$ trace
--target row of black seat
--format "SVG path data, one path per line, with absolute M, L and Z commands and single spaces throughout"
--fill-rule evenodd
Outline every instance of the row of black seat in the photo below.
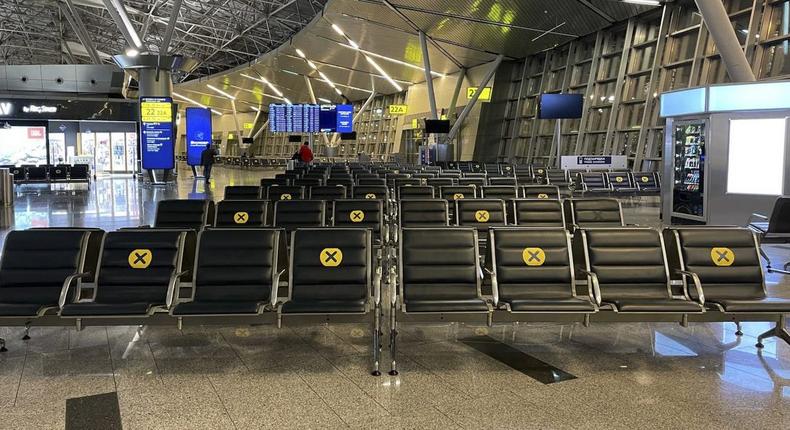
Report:
M 473 183 L 457 185 L 443 183 L 431 185 L 423 185 L 404 182 L 409 180 L 403 180 L 398 183 L 394 190 L 386 184 L 374 182 L 349 186 L 341 185 L 315 185 L 311 186 L 297 185 L 283 185 L 266 183 L 259 187 L 251 185 L 239 185 L 225 186 L 224 199 L 242 199 L 246 200 L 263 199 L 269 200 L 294 199 L 321 199 L 328 200 L 344 198 L 364 198 L 368 195 L 384 196 L 395 199 L 418 198 L 443 198 L 453 200 L 461 198 L 502 198 L 506 199 L 527 198 L 560 199 L 561 195 L 559 190 L 556 186 L 546 185 L 527 185 L 519 187 L 511 185 L 485 185 Z
M 7 168 L 14 177 L 14 182 L 18 183 L 59 182 L 90 182 L 90 166 L 86 164 L 76 164 L 72 165 L 64 164 L 56 165 L 26 165 L 20 166 L 6 165 L 0 166 L 0 168 Z

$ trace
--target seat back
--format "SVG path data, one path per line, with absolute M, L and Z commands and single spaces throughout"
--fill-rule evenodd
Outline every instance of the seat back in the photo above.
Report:
M 259 199 L 261 190 L 259 186 L 226 186 L 225 189 L 224 200 L 252 200 Z
M 317 227 L 321 227 L 325 225 L 325 202 L 318 200 L 282 200 L 275 202 L 273 226 L 283 228 L 287 231 L 290 232 L 299 228 Z
M 175 230 L 134 230 L 130 229 L 106 233 L 104 238 L 97 275 L 95 301 L 99 303 L 136 303 L 165 304 L 171 278 L 181 270 L 186 232 Z
M 209 200 L 163 200 L 158 203 L 154 223 L 154 228 L 173 228 L 192 229 L 198 231 L 203 229 L 213 217 L 214 213 L 214 202 Z
M 440 199 L 413 199 L 411 200 L 402 200 L 398 202 L 399 206 L 399 215 L 398 217 L 401 227 L 436 226 L 447 226 L 449 217 L 448 212 L 448 201 Z
M 425 183 L 430 186 L 437 187 L 453 186 L 455 182 L 454 178 L 443 177 L 445 178 L 433 177 L 435 178 L 428 178 Z
M 348 191 L 353 187 L 354 183 L 353 179 L 349 176 L 343 176 L 341 177 L 330 177 L 326 182 L 327 186 L 344 186 Z
M 304 198 L 304 186 L 285 186 L 275 185 L 268 188 L 267 198 L 269 201 L 292 200 L 299 200 Z
M 446 200 L 451 201 L 462 199 L 473 199 L 477 198 L 477 190 L 475 186 L 471 185 L 462 186 L 442 186 L 439 191 L 439 197 Z
M 488 181 L 491 186 L 511 186 L 515 187 L 517 184 L 516 178 L 511 176 L 503 176 L 501 177 L 489 177 Z
M 565 228 L 566 224 L 562 203 L 558 200 L 536 199 L 516 199 L 512 201 L 516 225 L 524 227 L 556 227 Z
M 598 227 L 621 226 L 625 225 L 623 217 L 621 204 L 618 200 L 609 198 L 601 198 L 599 199 L 571 199 L 567 201 L 570 208 L 572 223 L 580 228 Z
M 6 236 L 0 261 L 0 303 L 56 305 L 65 280 L 70 275 L 86 271 L 94 272 L 95 267 L 85 267 L 85 262 L 90 232 L 86 230 L 45 229 L 11 231 Z
M 374 239 L 380 239 L 384 218 L 383 201 L 374 199 L 344 199 L 335 201 L 333 216 L 333 226 L 357 228 L 369 228 L 373 233 Z
M 760 260 L 758 244 L 753 232 L 747 228 L 725 227 L 707 227 L 703 228 L 678 228 L 671 230 L 681 268 L 695 273 L 699 276 L 706 300 L 715 301 L 719 299 L 750 300 L 758 300 L 766 297 L 763 272 Z M 696 296 L 696 289 L 688 288 L 689 293 L 692 297 Z
M 633 172 L 633 180 L 637 185 L 640 189 L 655 189 L 660 188 L 660 186 L 657 174 L 654 172 Z
M 322 186 L 324 181 L 323 177 L 305 177 L 298 179 L 294 180 L 293 184 L 297 186 L 312 187 Z
M 503 200 L 514 199 L 518 197 L 517 191 L 515 185 L 490 185 L 488 186 L 483 186 L 481 194 L 483 198 L 490 199 L 499 199 Z
M 236 229 L 214 229 L 201 232 L 198 239 L 198 250 L 193 280 L 194 286 L 194 300 L 204 302 L 258 301 L 262 302 L 269 301 L 276 274 L 286 268 L 287 262 L 284 252 L 284 231 L 276 229 L 250 229 L 241 231 Z
M 634 188 L 631 176 L 626 172 L 607 172 L 607 179 L 610 185 L 613 190 L 625 189 Z
M 332 201 L 340 199 L 345 199 L 347 196 L 346 187 L 339 185 L 330 185 L 326 186 L 314 186 L 309 189 L 309 198 L 313 200 L 319 200 Z
M 570 184 L 570 179 L 569 174 L 566 170 L 558 169 L 550 169 L 546 171 L 546 179 L 549 184 L 554 184 L 561 187 L 565 187 Z
M 521 187 L 521 193 L 523 198 L 530 199 L 553 199 L 560 200 L 560 192 L 559 187 L 552 185 L 527 185 Z
M 581 172 L 577 174 L 578 182 L 583 185 L 586 189 L 592 189 L 597 190 L 608 189 L 608 188 L 604 173 L 600 172 Z
M 385 185 L 365 186 L 361 185 L 353 186 L 351 198 L 356 199 L 368 199 L 387 200 L 389 197 L 389 190 Z
M 474 186 L 479 190 L 481 190 L 483 186 L 486 186 L 486 178 L 465 177 L 458 179 L 458 185 L 470 185 Z
M 455 209 L 456 225 L 474 227 L 480 230 L 486 230 L 491 226 L 507 226 L 505 204 L 503 200 L 495 199 L 461 199 L 455 201 Z
M 396 189 L 407 186 L 423 186 L 423 180 L 419 178 L 413 177 L 409 177 L 407 178 L 401 178 L 395 179 L 393 184 Z
M 430 199 L 434 198 L 434 188 L 431 186 L 405 185 L 407 186 L 401 186 L 397 188 L 398 192 L 398 199 Z
M 602 301 L 624 299 L 671 299 L 668 268 L 663 238 L 657 230 L 650 228 L 596 228 L 581 230 L 586 268 L 598 276 Z
M 479 258 L 479 251 L 477 247 L 477 230 L 469 228 L 402 228 L 399 249 L 399 266 L 400 278 L 399 295 L 401 303 L 407 303 L 411 300 L 452 300 L 475 299 L 481 297 L 480 280 L 478 276 Z
M 570 235 L 563 228 L 530 229 L 506 227 L 490 228 L 490 262 L 496 273 L 496 286 L 499 300 L 558 299 L 575 297 L 573 259 L 571 249 Z
M 363 301 L 370 297 L 372 282 L 372 249 L 371 234 L 369 230 L 352 228 L 329 228 L 325 229 L 305 229 L 296 231 L 291 237 L 291 253 L 289 299 L 298 302 L 322 301 L 355 302 Z
M 214 227 L 221 228 L 259 228 L 265 226 L 267 223 L 268 206 L 269 202 L 261 200 L 222 200 L 217 205 L 216 214 L 214 222 Z
M 778 197 L 774 205 L 769 221 L 767 233 L 786 234 L 790 233 L 790 197 Z

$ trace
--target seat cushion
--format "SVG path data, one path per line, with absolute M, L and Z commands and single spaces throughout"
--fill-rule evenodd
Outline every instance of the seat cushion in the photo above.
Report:
M 66 304 L 61 311 L 61 316 L 95 316 L 136 315 L 147 315 L 149 308 L 153 305 L 146 303 L 101 303 L 90 302 L 86 303 L 76 303 Z
M 405 311 L 410 313 L 425 312 L 437 313 L 464 312 L 488 312 L 488 307 L 485 301 L 480 299 L 469 299 L 465 300 L 410 300 L 405 303 Z
M 725 312 L 767 312 L 790 313 L 790 299 L 776 298 L 767 298 L 759 300 L 716 300 L 715 302 L 721 305 L 725 310 Z
M 632 300 L 619 300 L 613 302 L 617 307 L 620 312 L 701 312 L 703 308 L 697 303 L 685 300 L 677 299 L 636 299 Z
M 312 301 L 289 301 L 282 305 L 282 313 L 298 313 L 315 314 L 338 313 L 366 313 L 366 300 L 350 300 L 346 301 L 324 300 L 316 300 Z
M 516 312 L 591 312 L 595 311 L 595 306 L 587 299 L 576 297 L 575 298 L 515 300 L 504 301 L 510 305 L 511 311 Z
M 249 302 L 219 302 L 215 301 L 199 302 L 190 302 L 180 303 L 173 308 L 173 315 L 201 315 L 224 314 L 257 314 L 260 303 L 255 301 Z
M 36 316 L 38 312 L 43 306 L 39 304 L 28 304 L 6 303 L 2 303 L 0 306 L 0 316 L 4 317 L 25 316 Z

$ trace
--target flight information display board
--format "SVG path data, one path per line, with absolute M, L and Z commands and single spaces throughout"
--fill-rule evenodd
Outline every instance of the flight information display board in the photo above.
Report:
M 142 167 L 146 169 L 173 169 L 175 165 L 173 126 L 173 108 L 172 99 L 168 97 L 140 97 L 141 145 Z
M 314 133 L 349 132 L 353 131 L 353 105 L 347 105 L 288 104 L 270 104 L 269 109 L 269 127 L 271 132 L 294 133 Z

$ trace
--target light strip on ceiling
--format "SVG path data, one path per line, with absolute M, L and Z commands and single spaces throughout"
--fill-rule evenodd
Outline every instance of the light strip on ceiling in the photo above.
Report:
M 359 48 L 359 46 L 352 43 L 354 41 L 351 41 L 347 44 L 335 42 L 340 46 L 350 49 L 355 50 L 373 57 L 379 58 L 388 61 L 411 68 L 417 70 L 424 71 L 424 68 L 410 63 L 389 57 Z M 438 77 L 446 77 L 447 75 L 443 73 L 438 72 L 431 70 L 431 75 Z
M 627 3 L 640 5 L 653 6 L 660 6 L 660 1 L 656 0 L 622 0 L 623 3 Z
M 352 47 L 362 53 L 362 54 L 371 65 L 394 87 L 399 91 L 403 91 L 403 87 L 402 87 L 396 82 L 384 71 L 382 67 L 375 62 L 370 56 L 360 50 L 360 46 L 349 37 L 345 33 L 340 27 L 333 23 L 332 22 L 331 26 L 338 34 L 345 38 Z
M 253 90 L 233 85 L 228 85 L 231 87 L 238 90 L 247 92 L 260 97 L 267 97 L 279 100 L 285 100 L 285 98 L 263 92 L 262 90 Z M 240 100 L 241 102 L 246 103 L 248 103 L 242 100 Z
M 173 92 L 172 94 L 177 97 L 188 102 L 189 102 L 202 108 L 209 109 L 214 113 L 218 115 L 222 115 L 222 113 L 210 107 L 178 93 Z
M 371 90 L 353 86 L 342 84 L 336 83 L 337 86 L 368 93 L 372 93 L 373 91 Z M 308 78 L 315 79 L 313 77 L 285 69 L 281 69 L 282 72 L 296 76 L 307 76 Z
M 265 78 L 261 76 L 261 77 L 258 78 L 242 73 L 240 75 L 244 77 L 255 81 L 260 82 L 266 85 L 275 93 L 280 97 L 282 98 L 284 94 L 269 81 Z
M 236 98 L 237 97 L 233 96 L 226 92 L 210 84 L 205 85 L 212 90 L 225 97 L 231 100 L 235 100 Z
M 111 3 L 121 20 L 133 43 L 138 50 L 142 48 L 143 44 L 135 28 L 132 24 L 127 14 L 122 2 L 115 0 L 111 0 Z
M 295 48 L 297 55 L 307 62 L 308 66 L 313 70 L 317 71 L 322 80 L 328 84 L 339 96 L 343 96 L 342 92 L 338 89 L 335 83 L 326 76 L 323 72 L 319 71 L 317 65 L 313 62 L 307 58 L 306 54 L 300 48 Z

